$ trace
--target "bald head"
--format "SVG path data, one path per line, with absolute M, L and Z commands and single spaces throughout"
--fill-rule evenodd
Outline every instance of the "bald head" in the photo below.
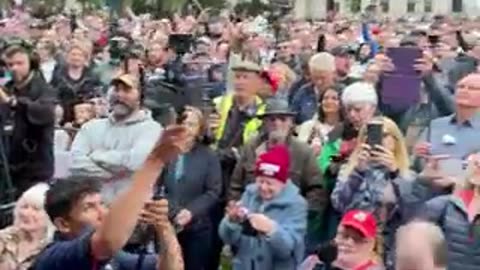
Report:
M 458 82 L 460 85 L 460 83 L 464 83 L 468 82 L 469 83 L 473 83 L 480 84 L 480 73 L 471 73 L 467 75 Z
M 399 228 L 396 235 L 397 243 L 396 256 L 397 254 L 397 270 L 412 269 L 433 270 L 442 269 L 446 269 L 447 263 L 447 244 L 442 230 L 436 225 L 427 221 L 418 220 L 409 223 Z

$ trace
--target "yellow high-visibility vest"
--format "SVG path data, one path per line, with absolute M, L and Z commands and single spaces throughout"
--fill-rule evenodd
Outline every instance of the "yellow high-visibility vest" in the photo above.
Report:
M 222 137 L 225 129 L 226 122 L 228 118 L 229 112 L 233 105 L 233 94 L 227 94 L 227 95 L 215 98 L 214 103 L 220 116 L 220 124 L 217 130 L 215 136 L 217 144 Z M 243 143 L 246 143 L 251 138 L 257 135 L 258 131 L 262 124 L 262 120 L 257 117 L 254 117 L 248 121 L 245 125 L 244 130 L 242 135 Z M 256 97 L 256 101 L 257 109 L 256 116 L 259 116 L 265 113 L 265 105 L 260 97 Z

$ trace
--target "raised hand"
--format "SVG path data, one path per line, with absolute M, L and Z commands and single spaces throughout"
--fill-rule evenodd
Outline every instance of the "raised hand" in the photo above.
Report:
M 396 172 L 398 169 L 395 158 L 393 152 L 380 145 L 376 145 L 371 153 L 372 157 L 372 160 L 377 162 L 383 165 L 391 172 Z
M 180 153 L 184 152 L 188 145 L 189 138 L 187 128 L 183 126 L 174 125 L 166 128 L 157 142 L 154 148 L 147 158 L 147 162 L 159 163 L 157 162 L 165 163 L 177 157 Z

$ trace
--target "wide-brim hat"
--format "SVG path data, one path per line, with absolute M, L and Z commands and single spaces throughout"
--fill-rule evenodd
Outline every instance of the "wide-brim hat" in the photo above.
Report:
M 294 116 L 297 114 L 291 110 L 287 101 L 282 99 L 277 98 L 273 98 L 269 100 L 268 100 L 266 104 L 266 108 L 265 113 L 260 116 L 262 118 L 274 115 Z

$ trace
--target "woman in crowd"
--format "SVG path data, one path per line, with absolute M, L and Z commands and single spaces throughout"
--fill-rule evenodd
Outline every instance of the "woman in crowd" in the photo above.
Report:
M 73 41 L 67 51 L 66 58 L 66 66 L 54 74 L 51 83 L 51 85 L 57 89 L 59 99 L 65 111 L 64 118 L 64 123 L 72 122 L 74 117 L 73 108 L 74 103 L 78 100 L 86 100 L 97 96 L 101 84 L 97 76 L 90 70 L 88 66 L 91 50 L 91 46 L 82 41 Z
M 332 88 L 322 93 L 319 99 L 319 106 L 317 114 L 310 120 L 304 123 L 298 127 L 298 139 L 307 143 L 312 146 L 317 156 L 321 153 L 321 145 L 325 144 L 328 139 L 328 135 L 333 129 L 344 120 L 342 108 L 340 94 L 339 92 Z
M 0 231 L 0 269 L 5 270 L 27 270 L 32 264 L 37 256 L 47 244 L 51 241 L 53 233 L 53 226 L 51 226 L 49 219 L 44 209 L 45 194 L 48 189 L 48 184 L 37 184 L 24 192 L 16 203 L 14 211 L 14 221 L 13 225 Z
M 479 217 L 480 201 L 480 155 L 476 154 L 469 157 L 467 172 L 468 175 L 465 181 L 461 183 L 454 194 L 441 196 L 435 198 L 427 202 L 424 208 L 421 212 L 421 216 L 437 224 L 444 232 L 448 248 L 448 270 L 470 270 L 477 269 L 480 264 L 480 249 L 478 249 L 480 242 L 480 221 Z M 435 162 L 429 162 L 426 167 L 436 167 Z
M 285 146 L 281 145 L 272 148 L 257 159 L 255 171 L 256 175 L 256 183 L 248 185 L 239 202 L 230 202 L 226 211 L 226 215 L 222 221 L 219 229 L 219 233 L 223 241 L 232 247 L 234 252 L 233 265 L 233 270 L 253 270 L 264 269 L 287 270 L 296 269 L 303 258 L 304 242 L 307 223 L 307 205 L 298 188 L 288 178 L 288 171 L 290 163 L 289 153 Z
M 317 254 L 307 258 L 299 270 L 324 270 L 337 269 L 360 270 L 380 270 L 384 269 L 375 253 L 375 247 L 377 231 L 377 223 L 374 217 L 370 212 L 354 209 L 347 212 L 342 218 L 333 241 L 318 248 Z
M 357 146 L 347 164 L 343 167 L 331 196 L 332 204 L 337 211 L 344 213 L 351 209 L 360 209 L 373 212 L 379 224 L 379 234 L 377 250 L 380 256 L 384 257 L 386 268 L 391 269 L 394 263 L 392 251 L 394 246 L 394 231 L 413 214 L 409 212 L 428 195 L 421 193 L 423 185 L 415 181 L 415 176 L 409 169 L 409 159 L 403 135 L 395 123 L 386 117 L 380 117 L 372 120 L 383 127 L 383 139 L 380 145 L 367 145 L 367 127 L 363 127 L 360 131 Z
M 276 96 L 279 97 L 283 98 L 288 99 L 290 89 L 297 80 L 297 76 L 293 70 L 287 65 L 283 63 L 279 62 L 274 62 L 270 67 L 270 71 L 274 74 L 276 74 L 279 79 L 279 84 Z
M 200 110 L 188 106 L 182 117 L 182 123 L 188 128 L 191 139 L 190 148 L 173 162 L 167 166 L 161 177 L 170 205 L 171 213 L 176 225 L 179 230 L 178 239 L 183 251 L 186 270 L 207 270 L 204 264 L 209 255 L 212 234 L 216 233 L 209 217 L 209 212 L 218 202 L 222 188 L 220 164 L 218 158 L 208 145 L 206 131 L 206 121 Z

